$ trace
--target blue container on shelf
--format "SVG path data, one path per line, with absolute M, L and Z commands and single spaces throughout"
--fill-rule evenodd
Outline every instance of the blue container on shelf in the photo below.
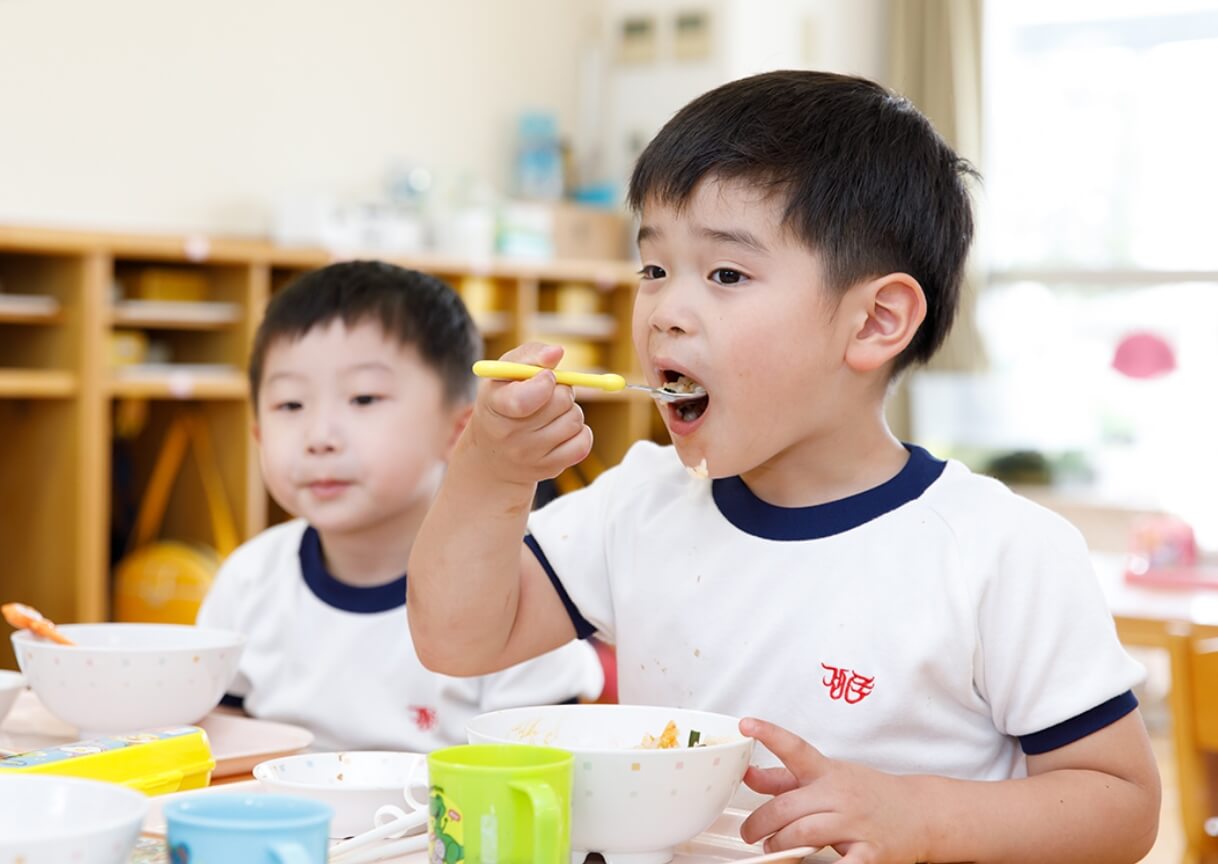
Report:
M 562 152 L 555 115 L 549 112 L 527 111 L 519 115 L 517 127 L 517 143 L 514 176 L 516 194 L 525 199 L 550 201 L 562 199 L 564 189 Z

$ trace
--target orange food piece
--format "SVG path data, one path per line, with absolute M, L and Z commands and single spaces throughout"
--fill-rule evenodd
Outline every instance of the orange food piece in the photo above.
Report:
M 675 721 L 670 720 L 666 725 L 660 736 L 656 738 L 650 735 L 645 735 L 640 747 L 644 749 L 673 749 L 679 747 L 679 733 Z

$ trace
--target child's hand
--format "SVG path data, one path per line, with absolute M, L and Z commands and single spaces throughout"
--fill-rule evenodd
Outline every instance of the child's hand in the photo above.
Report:
M 509 483 L 530 484 L 555 476 L 585 458 L 592 449 L 592 430 L 585 424 L 583 411 L 575 401 L 572 387 L 557 385 L 552 372 L 542 372 L 527 380 L 516 382 L 488 382 L 481 387 L 468 432 L 470 441 L 480 452 L 479 461 L 485 474 Z M 562 357 L 562 347 L 528 342 L 503 355 L 503 360 L 554 368 Z
M 743 782 L 758 793 L 777 796 L 751 813 L 740 829 L 744 841 L 753 843 L 765 838 L 766 852 L 801 846 L 832 846 L 847 862 L 873 864 L 896 862 L 903 864 L 925 860 L 921 855 L 923 830 L 917 804 L 901 776 L 887 774 L 852 763 L 830 759 L 793 733 L 764 721 L 748 718 L 741 721 L 740 732 L 764 745 L 780 759 L 784 766 L 763 769 L 750 765 Z

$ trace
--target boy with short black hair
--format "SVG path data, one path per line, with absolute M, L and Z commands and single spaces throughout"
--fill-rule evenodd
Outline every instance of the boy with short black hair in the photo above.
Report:
M 453 678 L 424 669 L 402 627 L 407 563 L 415 535 L 442 476 L 448 453 L 468 420 L 473 389 L 470 366 L 481 350 L 481 339 L 459 296 L 435 277 L 380 262 L 360 261 L 332 265 L 302 276 L 272 299 L 255 339 L 249 371 L 264 482 L 277 502 L 298 519 L 266 529 L 227 558 L 198 615 L 198 624 L 243 632 L 248 638 L 232 691 L 254 717 L 299 723 L 315 731 L 317 748 L 423 751 L 466 741 L 464 723 L 478 713 L 505 707 L 597 697 L 603 680 L 596 654 L 589 645 L 574 645 L 480 678 Z
M 484 672 L 596 632 L 617 645 L 621 701 L 689 707 L 747 716 L 740 729 L 770 750 L 744 780 L 768 799 L 743 823 L 742 836 L 773 849 L 831 845 L 853 862 L 974 861 L 1137 862 L 1155 841 L 1160 792 L 1157 771 L 1131 689 L 1144 673 L 1121 648 L 1080 534 L 1063 520 L 961 465 L 897 441 L 885 423 L 884 405 L 894 374 L 932 355 L 950 329 L 973 227 L 966 181 L 973 173 L 907 101 L 863 79 L 806 71 L 769 73 L 726 84 L 680 110 L 639 157 L 629 196 L 640 217 L 641 280 L 634 310 L 633 338 L 648 385 L 688 378 L 706 389 L 695 403 L 660 407 L 675 447 L 641 443 L 591 485 L 529 515 L 533 484 L 584 458 L 592 439 L 572 392 L 546 371 L 522 382 L 485 384 L 412 555 L 407 607 L 418 652 L 427 666 L 456 674 Z M 562 349 L 531 343 L 506 358 L 553 368 Z

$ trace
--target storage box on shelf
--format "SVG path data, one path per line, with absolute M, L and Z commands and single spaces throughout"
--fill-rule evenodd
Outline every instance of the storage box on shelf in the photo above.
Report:
M 276 247 L 257 240 L 94 233 L 0 226 L 0 496 L 0 541 L 7 557 L 0 571 L 0 599 L 29 601 L 62 623 L 104 620 L 110 616 L 111 562 L 126 550 L 111 547 L 115 482 L 138 497 L 144 489 L 167 426 L 183 399 L 198 406 L 216 444 L 224 490 L 244 537 L 285 516 L 272 507 L 259 480 L 256 451 L 251 437 L 245 367 L 250 342 L 269 296 L 299 274 L 335 260 L 327 250 Z M 487 356 L 496 357 L 524 340 L 546 338 L 586 348 L 585 356 L 568 358 L 629 374 L 636 369 L 630 344 L 630 310 L 635 266 L 619 261 L 537 262 L 497 260 L 474 263 L 443 255 L 391 256 L 392 262 L 437 274 L 461 292 L 484 334 Z M 648 436 L 652 407 L 648 400 L 590 391 L 581 395 L 600 464 L 615 464 L 634 441 Z M 210 521 L 196 470 L 183 470 L 174 486 L 161 535 L 189 542 L 210 540 Z M 13 667 L 8 639 L 0 640 L 0 667 Z

